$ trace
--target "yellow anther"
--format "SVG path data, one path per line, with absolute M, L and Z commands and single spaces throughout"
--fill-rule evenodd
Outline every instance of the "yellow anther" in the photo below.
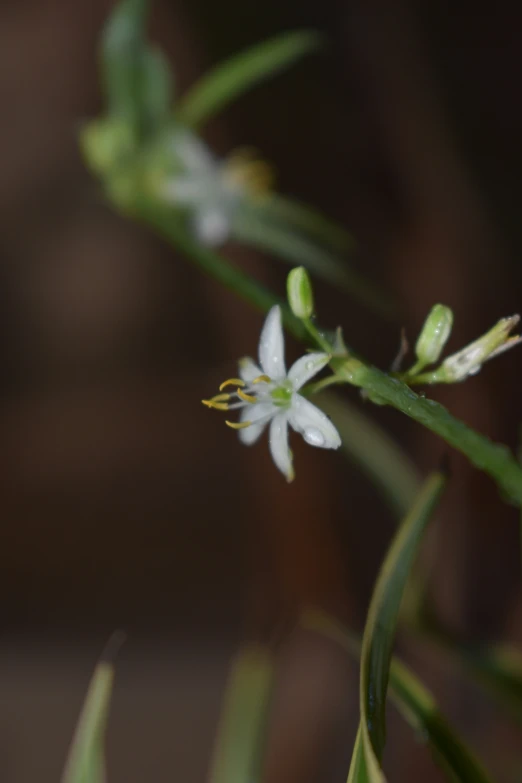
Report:
M 223 393 L 225 394 L 220 394 L 216 395 L 211 398 L 212 402 L 221 402 L 229 400 L 231 398 L 231 394 L 227 393 Z
M 272 379 L 268 376 L 264 374 L 262 374 L 253 380 L 252 383 L 255 384 L 263 382 L 267 383 L 271 383 Z
M 255 396 L 247 394 L 240 389 L 238 388 L 236 393 L 244 401 L 252 404 L 257 402 L 257 398 Z
M 225 422 L 227 426 L 235 430 L 238 430 L 246 428 L 250 426 L 251 426 L 252 422 L 250 421 L 238 422 L 231 422 L 227 420 Z
M 273 169 L 270 165 L 263 160 L 257 157 L 257 151 L 251 148 L 243 148 L 232 153 L 227 162 L 227 175 L 230 181 L 239 185 L 245 188 L 254 196 L 258 196 L 266 195 L 273 187 L 275 177 Z
M 203 404 L 209 408 L 219 410 L 226 411 L 229 409 L 229 405 L 224 402 L 217 402 L 213 399 L 208 400 L 201 400 L 202 404 Z
M 244 381 L 240 379 L 236 378 L 230 378 L 222 383 L 219 387 L 219 391 L 221 392 L 225 388 L 228 386 L 236 386 L 243 387 L 246 385 Z

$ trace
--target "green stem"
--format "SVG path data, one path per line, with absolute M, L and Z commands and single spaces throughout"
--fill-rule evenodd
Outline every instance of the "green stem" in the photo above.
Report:
M 345 384 L 345 379 L 333 374 L 321 380 L 313 383 L 311 383 L 300 389 L 299 393 L 305 396 L 310 396 L 315 394 L 332 385 L 336 385 Z
M 317 328 L 309 317 L 302 320 L 303 325 L 312 338 L 312 340 L 318 344 L 326 353 L 332 353 L 334 349 L 330 343 L 324 336 Z
M 337 375 L 353 385 L 364 389 L 378 396 L 382 402 L 395 408 L 421 424 L 441 437 L 449 444 L 466 456 L 473 465 L 492 477 L 509 500 L 520 506 L 522 505 L 522 470 L 514 456 L 506 446 L 494 443 L 484 436 L 476 432 L 450 414 L 447 409 L 435 401 L 419 396 L 398 379 L 390 377 L 376 368 L 366 365 L 358 359 L 333 359 L 331 365 Z

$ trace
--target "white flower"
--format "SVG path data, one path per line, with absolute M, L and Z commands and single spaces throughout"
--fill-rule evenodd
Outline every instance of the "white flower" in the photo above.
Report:
M 274 306 L 268 314 L 260 336 L 259 349 L 259 367 L 250 357 L 240 361 L 240 378 L 226 380 L 220 387 L 220 393 L 227 386 L 232 385 L 237 387 L 235 394 L 221 393 L 203 403 L 209 407 L 221 410 L 241 409 L 239 423 L 227 422 L 230 427 L 239 430 L 239 437 L 244 444 L 251 445 L 257 441 L 265 428 L 269 423 L 269 445 L 272 457 L 279 470 L 292 482 L 294 475 L 291 452 L 288 443 L 288 426 L 299 432 L 307 443 L 316 447 L 337 449 L 341 443 L 340 436 L 327 415 L 297 392 L 328 363 L 330 356 L 325 353 L 309 353 L 297 360 L 287 373 L 285 368 L 283 335 L 280 306 Z
M 235 153 L 224 161 L 217 159 L 206 145 L 195 135 L 186 130 L 178 129 L 172 139 L 172 150 L 182 170 L 166 180 L 161 187 L 161 195 L 174 204 L 191 211 L 193 231 L 201 243 L 211 246 L 219 245 L 225 242 L 229 237 L 235 212 L 243 198 L 264 192 L 269 188 L 271 176 L 269 167 L 260 160 L 254 160 L 252 154 L 247 151 Z

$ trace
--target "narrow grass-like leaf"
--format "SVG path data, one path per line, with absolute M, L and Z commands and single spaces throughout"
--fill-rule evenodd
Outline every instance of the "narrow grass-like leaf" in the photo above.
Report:
M 228 59 L 203 76 L 180 101 L 177 114 L 179 121 L 194 128 L 198 127 L 240 95 L 267 78 L 290 66 L 299 59 L 317 48 L 322 42 L 321 35 L 313 31 L 304 30 L 287 32 L 256 45 Z
M 233 664 L 226 690 L 214 751 L 210 776 L 210 783 L 242 783 L 261 780 L 260 769 L 261 755 L 265 733 L 268 709 L 273 680 L 273 664 L 270 654 L 263 648 L 254 645 L 243 648 Z
M 415 614 L 400 614 L 408 630 L 418 635 L 420 639 L 442 648 L 456 666 L 461 666 L 463 671 L 485 689 L 522 725 L 522 654 L 512 646 L 507 645 L 483 646 L 467 643 L 457 637 L 443 625 L 433 613 L 433 608 L 422 600 L 419 606 L 419 592 L 425 593 L 423 574 L 414 570 L 407 585 L 404 598 L 416 608 Z M 363 412 L 357 409 L 346 400 L 330 392 L 322 392 L 318 404 L 333 420 L 342 438 L 342 450 L 372 481 L 395 512 L 402 515 L 411 504 L 420 484 L 418 472 L 408 456 L 388 434 Z
M 142 86 L 142 93 L 141 97 L 143 118 L 143 123 L 147 132 L 153 132 L 165 125 L 170 119 L 173 95 L 173 76 L 168 62 L 162 51 L 156 47 L 148 46 L 143 53 L 141 76 Z
M 401 600 L 423 534 L 440 498 L 446 479 L 443 474 L 436 472 L 426 481 L 412 509 L 397 531 L 381 569 L 372 597 L 364 633 L 361 658 L 360 697 L 363 728 L 363 738 L 368 733 L 375 754 L 380 762 L 385 742 L 385 709 L 389 670 Z
M 291 226 L 269 218 L 257 212 L 255 206 L 249 205 L 238 210 L 233 222 L 233 235 L 236 240 L 268 252 L 288 263 L 304 266 L 318 277 L 348 292 L 376 313 L 386 318 L 394 319 L 394 308 L 389 298 L 368 280 L 354 271 L 345 261 L 311 240 L 304 233 L 299 233 Z
M 359 754 L 364 753 L 365 768 L 372 783 L 377 780 L 385 742 L 385 708 L 391 658 L 400 606 L 405 586 L 425 528 L 434 511 L 445 484 L 445 476 L 441 473 L 434 473 L 425 483 L 414 506 L 397 531 L 381 569 L 371 600 L 362 643 L 360 677 L 360 705 L 361 717 L 359 738 L 352 761 L 352 768 L 360 765 Z
M 120 646 L 122 639 L 122 634 L 115 634 L 108 644 L 107 649 L 97 667 L 91 680 L 69 751 L 68 758 L 62 778 L 62 783 L 105 783 L 104 739 L 114 676 L 114 668 L 112 662 L 115 652 Z
M 460 783 L 491 783 L 491 779 L 481 764 L 455 732 L 453 728 L 441 714 L 434 698 L 419 680 L 401 662 L 394 660 L 390 672 L 390 685 L 391 695 L 398 709 L 413 727 L 430 742 L 435 758 L 452 778 Z
M 436 761 L 449 773 L 453 780 L 459 783 L 491 783 L 490 777 L 474 754 L 459 737 L 455 730 L 440 712 L 433 696 L 410 670 L 395 658 L 391 661 L 389 687 L 390 699 L 419 737 L 423 737 L 429 745 Z M 326 636 L 342 646 L 354 660 L 358 660 L 361 652 L 361 642 L 357 635 L 346 628 L 337 621 L 321 612 L 314 610 L 303 613 L 301 622 L 302 626 Z M 360 732 L 357 741 L 359 745 L 358 756 L 352 766 L 349 781 L 358 782 L 369 778 L 367 772 L 362 765 Z
M 355 244 L 351 235 L 341 226 L 314 208 L 290 198 L 274 192 L 269 198 L 262 201 L 256 206 L 259 214 L 272 221 L 278 221 L 283 225 L 292 226 L 342 254 L 354 249 Z
M 144 47 L 144 30 L 148 8 L 148 0 L 121 0 L 115 6 L 103 30 L 101 45 L 101 56 L 102 78 L 105 90 L 109 113 L 120 116 L 133 124 L 137 121 L 136 114 L 138 108 L 139 70 Z
M 148 0 L 121 0 L 116 5 L 105 27 L 102 38 L 101 57 L 101 68 L 109 114 L 120 117 L 130 128 L 136 141 L 159 128 L 168 118 L 172 96 L 172 82 L 170 69 L 162 53 L 147 43 L 145 32 L 149 5 Z

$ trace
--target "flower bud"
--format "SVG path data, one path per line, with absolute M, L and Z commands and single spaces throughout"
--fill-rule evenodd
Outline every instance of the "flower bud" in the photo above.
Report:
M 450 308 L 441 304 L 435 304 L 431 310 L 426 320 L 416 343 L 415 352 L 418 360 L 417 367 L 423 367 L 437 362 L 444 347 L 451 333 L 453 322 L 453 314 Z
M 440 372 L 441 378 L 444 382 L 452 382 L 459 381 L 470 375 L 474 375 L 480 370 L 483 363 L 516 345 L 522 340 L 520 336 L 509 337 L 509 333 L 519 321 L 520 315 L 515 315 L 500 320 L 490 331 L 458 352 L 445 359 L 437 373 Z
M 108 174 L 118 161 L 132 150 L 133 140 L 131 129 L 122 119 L 110 118 L 91 122 L 83 129 L 80 140 L 84 155 L 91 167 L 99 174 L 104 175 Z
M 312 317 L 314 307 L 312 285 L 308 274 L 305 268 L 301 266 L 292 269 L 287 278 L 287 294 L 290 307 L 295 316 L 301 319 L 306 319 Z

